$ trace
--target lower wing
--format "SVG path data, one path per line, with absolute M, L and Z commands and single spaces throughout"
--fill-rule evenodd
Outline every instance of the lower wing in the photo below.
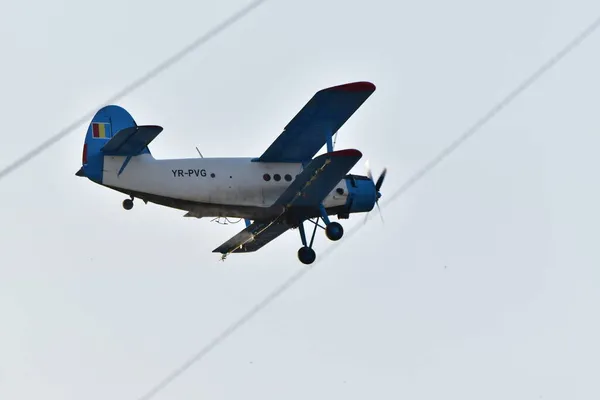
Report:
M 294 207 L 319 207 L 325 197 L 332 191 L 342 178 L 346 175 L 362 156 L 359 150 L 342 150 L 324 154 L 312 160 L 278 199 L 275 204 L 284 206 L 286 211 Z M 255 222 L 234 236 L 217 248 L 213 252 L 224 254 L 253 252 L 261 248 L 278 237 L 285 232 L 294 227 L 280 220 L 284 213 L 267 221 Z

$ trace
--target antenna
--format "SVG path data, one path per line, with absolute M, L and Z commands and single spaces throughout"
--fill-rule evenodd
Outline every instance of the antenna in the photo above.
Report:
M 196 149 L 199 154 L 201 158 L 204 158 L 202 154 L 198 148 L 197 146 Z

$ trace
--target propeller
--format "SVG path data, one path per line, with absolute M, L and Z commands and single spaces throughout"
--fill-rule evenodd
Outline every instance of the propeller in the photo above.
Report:
M 378 209 L 383 224 L 384 220 L 378 201 L 381 196 L 380 190 L 381 188 L 387 173 L 387 168 L 384 168 L 382 172 L 376 182 L 373 178 L 372 172 L 371 170 L 369 161 L 365 162 L 365 167 L 367 171 L 367 177 L 374 183 L 376 194 L 376 201 L 375 203 Z M 365 223 L 367 222 L 368 214 L 365 218 Z

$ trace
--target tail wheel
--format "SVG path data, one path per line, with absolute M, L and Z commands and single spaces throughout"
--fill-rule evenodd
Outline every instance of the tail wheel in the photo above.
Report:
M 130 210 L 132 209 L 134 204 L 132 199 L 125 199 L 123 202 L 123 208 L 126 210 Z

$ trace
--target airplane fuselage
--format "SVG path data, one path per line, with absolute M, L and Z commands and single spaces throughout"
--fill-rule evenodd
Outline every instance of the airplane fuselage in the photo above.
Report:
M 150 154 L 143 154 L 132 158 L 119 175 L 126 157 L 120 156 L 104 156 L 102 178 L 100 184 L 147 201 L 189 211 L 189 216 L 198 217 L 215 217 L 222 216 L 255 219 L 267 218 L 280 210 L 270 208 L 303 169 L 302 163 L 267 163 L 257 162 L 250 158 L 216 158 L 156 159 Z M 329 214 L 345 215 L 353 212 L 371 211 L 373 203 L 372 196 L 366 188 L 372 181 L 353 176 L 342 179 L 322 202 Z M 370 197 L 361 202 L 361 197 Z M 360 209 L 363 202 L 365 210 Z

